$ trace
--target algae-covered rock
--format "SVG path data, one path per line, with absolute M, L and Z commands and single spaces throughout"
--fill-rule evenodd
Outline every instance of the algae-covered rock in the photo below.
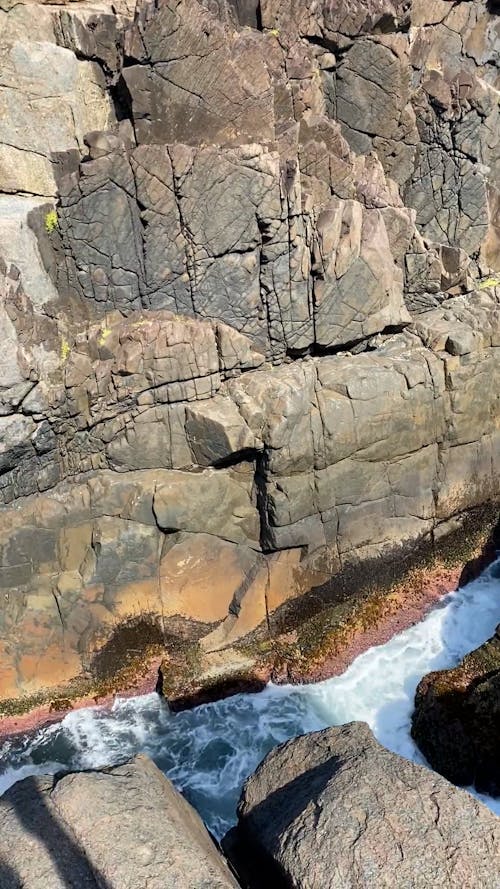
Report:
M 417 688 L 412 724 L 412 735 L 432 767 L 455 784 L 475 785 L 478 790 L 495 795 L 500 795 L 500 625 L 494 636 L 478 649 L 468 654 L 456 668 L 431 673 L 424 677 Z

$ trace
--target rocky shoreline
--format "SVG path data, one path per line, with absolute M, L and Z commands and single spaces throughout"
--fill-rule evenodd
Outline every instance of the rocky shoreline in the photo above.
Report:
M 174 711 L 273 683 L 314 682 L 342 672 L 360 653 L 420 620 L 440 597 L 478 574 L 498 552 L 500 493 L 500 17 L 494 0 L 81 0 L 0 0 L 0 742 L 91 704 L 110 707 L 116 697 L 160 690 Z M 498 820 L 442 778 L 382 751 L 362 724 L 295 741 L 272 752 L 245 788 L 230 852 L 242 882 L 261 889 L 269 871 L 275 887 L 426 886 L 498 889 Z M 173 887 L 236 887 L 238 882 L 191 808 L 147 760 L 140 758 L 119 768 L 20 783 L 0 799 L 0 887 L 106 889 Z M 448 776 L 498 788 L 498 637 L 450 671 L 422 679 L 413 734 L 434 765 Z M 252 848 L 262 872 L 251 875 Z
M 323 608 L 310 620 L 312 627 L 302 622 L 297 630 L 278 636 L 262 649 L 262 640 L 255 640 L 243 649 L 228 652 L 226 661 L 198 663 L 198 672 L 188 676 L 179 659 L 173 669 L 161 648 L 132 662 L 122 674 L 114 674 L 88 694 L 71 696 L 71 686 L 49 692 L 47 701 L 34 706 L 29 700 L 14 702 L 17 712 L 0 714 L 0 742 L 60 720 L 75 709 L 91 706 L 111 707 L 116 697 L 129 697 L 157 691 L 165 696 L 172 710 L 178 711 L 242 692 L 260 692 L 268 682 L 297 684 L 321 681 L 343 673 L 354 659 L 372 646 L 384 644 L 396 634 L 419 622 L 442 597 L 476 578 L 496 557 L 499 547 L 499 524 L 490 519 L 491 531 L 486 535 L 478 531 L 478 514 L 473 519 L 464 520 L 459 529 L 460 545 L 448 545 L 446 561 L 438 554 L 432 564 L 414 569 L 401 581 L 384 590 L 371 587 L 365 599 L 333 613 Z M 484 509 L 480 514 L 481 523 L 489 527 Z M 462 558 L 467 551 L 467 561 L 454 564 L 459 553 Z
M 497 889 L 500 860 L 500 820 L 476 800 L 441 777 L 380 747 L 365 723 L 354 723 L 301 736 L 274 749 L 245 784 L 238 808 L 238 824 L 222 841 L 224 856 L 191 806 L 149 759 L 142 755 L 113 768 L 24 779 L 0 797 L 0 884 L 3 889 L 40 889 L 48 883 L 58 889 L 77 883 L 80 889 L 143 889 L 145 882 L 152 889 L 272 889 L 303 889 L 310 886 L 337 889 L 370 889 L 374 886 L 457 889 Z
M 327 887 L 334 889 L 370 889 L 374 886 L 425 888 L 430 886 L 495 889 L 498 884 L 500 820 L 472 797 L 426 769 L 387 751 L 377 743 L 365 723 L 353 723 L 300 737 L 274 749 L 245 784 L 238 808 L 238 826 L 223 840 L 223 847 L 248 889 Z
M 473 785 L 481 792 L 496 796 L 500 795 L 500 771 L 498 748 L 500 733 L 500 624 L 494 636 L 477 649 L 466 655 L 455 669 L 434 672 L 423 677 L 417 689 L 412 724 L 412 736 L 432 767 L 449 780 L 461 785 Z

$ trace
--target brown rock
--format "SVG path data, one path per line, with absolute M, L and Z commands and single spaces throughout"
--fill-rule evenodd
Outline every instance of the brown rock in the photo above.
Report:
M 54 778 L 29 778 L 17 784 L 3 796 L 0 802 L 0 884 L 7 889 L 22 885 L 28 889 L 63 889 L 72 883 L 84 889 L 100 887 L 119 889 L 125 885 L 133 889 L 143 889 L 146 880 L 151 889 L 182 887 L 193 889 L 224 889 L 238 885 L 195 811 L 149 759 L 139 755 L 134 760 L 112 769 L 63 775 Z
M 431 673 L 422 679 L 417 689 L 412 724 L 412 735 L 432 767 L 454 783 L 465 785 L 474 784 L 478 790 L 497 796 L 500 792 L 500 768 L 498 758 L 498 739 L 500 735 L 500 627 L 495 636 L 478 649 L 467 655 L 457 668 Z

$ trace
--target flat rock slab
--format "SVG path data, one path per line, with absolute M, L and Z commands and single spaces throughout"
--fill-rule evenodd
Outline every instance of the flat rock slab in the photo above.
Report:
M 118 889 L 233 889 L 238 885 L 195 811 L 147 757 L 139 756 L 121 766 L 101 771 L 72 773 L 59 778 L 29 778 L 13 786 L 0 800 L 0 889 Z
M 462 889 L 499 889 L 500 881 L 500 820 L 479 802 L 438 775 L 387 751 L 376 741 L 365 723 L 353 723 L 296 738 L 272 751 L 244 787 L 239 807 L 239 826 L 225 843 L 239 861 L 240 870 L 252 873 L 251 886 L 293 887 L 297 889 L 358 889 L 454 887 Z M 258 874 L 266 874 L 269 882 L 263 883 Z

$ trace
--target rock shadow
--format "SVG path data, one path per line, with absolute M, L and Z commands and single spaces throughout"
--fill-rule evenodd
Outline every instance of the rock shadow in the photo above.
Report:
M 459 582 L 459 587 L 462 587 L 476 579 L 489 565 L 497 559 L 500 554 L 500 517 L 492 529 L 488 538 L 478 556 L 467 561 L 462 570 Z
M 22 889 L 23 883 L 19 875 L 7 862 L 3 860 L 2 854 L 0 852 L 0 889 Z
M 66 889 L 112 889 L 111 885 L 101 872 L 91 865 L 70 829 L 63 821 L 50 801 L 50 793 L 58 779 L 29 777 L 12 786 L 0 800 L 0 828 L 3 838 L 2 847 L 7 843 L 12 850 L 12 861 L 6 861 L 5 853 L 0 846 L 0 889 L 37 889 L 57 875 L 60 885 Z M 16 859 L 22 862 L 22 876 L 16 867 Z M 38 844 L 34 848 L 30 838 L 38 839 Z
M 295 778 L 271 793 L 260 803 L 253 807 L 248 821 L 244 818 L 222 839 L 222 848 L 235 870 L 241 885 L 247 889 L 289 889 L 290 881 L 272 854 L 278 851 L 279 838 L 293 822 L 310 804 L 311 800 L 317 800 L 341 764 L 340 758 L 332 754 L 327 760 L 300 774 Z M 254 837 L 259 837 L 260 842 L 256 843 Z M 277 842 L 273 850 L 273 840 Z

